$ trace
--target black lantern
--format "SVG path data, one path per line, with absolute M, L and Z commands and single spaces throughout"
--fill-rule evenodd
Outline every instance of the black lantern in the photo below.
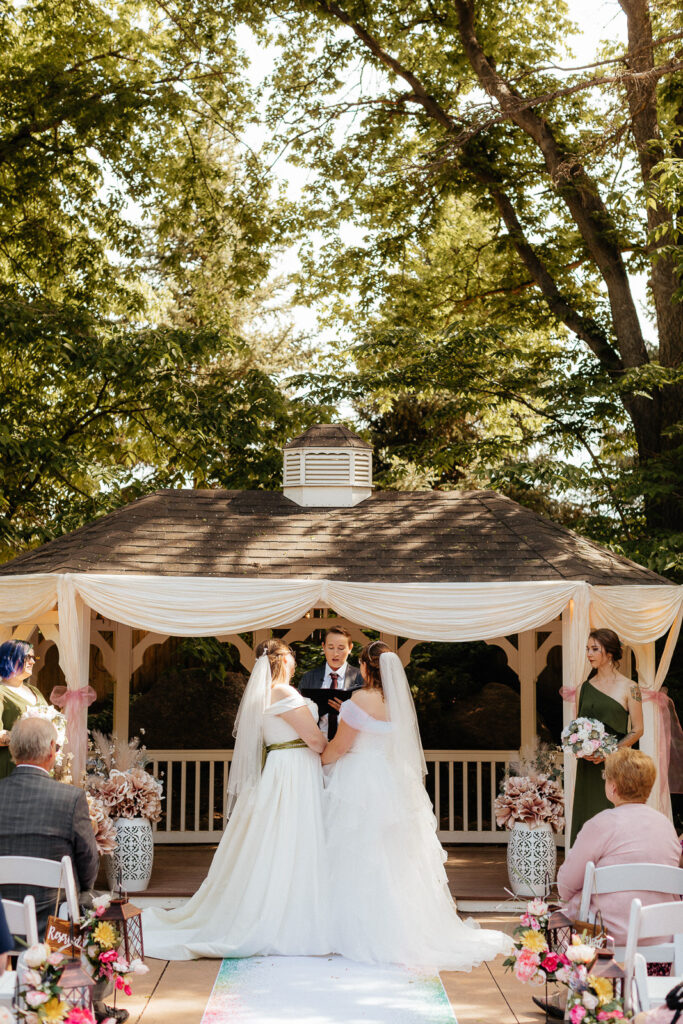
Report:
M 118 929 L 121 939 L 118 950 L 122 952 L 128 963 L 137 958 L 144 961 L 144 951 L 142 925 L 142 910 L 131 903 L 123 896 L 112 898 L 109 906 L 100 917 L 99 920 L 108 921 Z
M 612 985 L 613 995 L 615 999 L 623 1000 L 624 996 L 624 988 L 625 972 L 622 966 L 615 961 L 613 955 L 613 946 L 612 949 L 607 948 L 598 950 L 597 957 L 590 972 L 593 976 L 608 979 Z
M 547 940 L 550 951 L 559 954 L 565 953 L 567 948 L 571 943 L 573 928 L 573 920 L 566 915 L 562 910 L 556 910 L 549 916 L 547 926 Z
M 93 1007 L 92 993 L 95 983 L 90 975 L 82 968 L 80 959 L 71 957 L 66 962 L 59 979 L 59 985 L 61 989 L 61 998 L 71 1006 L 90 1010 L 92 1013 Z

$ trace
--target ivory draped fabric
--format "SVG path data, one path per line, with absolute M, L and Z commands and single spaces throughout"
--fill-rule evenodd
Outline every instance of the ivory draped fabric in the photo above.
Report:
M 590 624 L 613 628 L 636 652 L 641 683 L 656 692 L 664 680 L 683 613 L 683 587 L 671 585 L 594 586 L 581 582 L 401 583 L 365 583 L 325 580 L 118 575 L 69 573 L 0 577 L 0 627 L 39 622 L 42 615 L 57 606 L 59 615 L 58 641 L 61 666 L 70 690 L 82 690 L 88 683 L 90 610 L 132 627 L 175 636 L 221 635 L 284 625 L 295 621 L 314 605 L 322 602 L 361 625 L 403 637 L 426 641 L 466 641 L 490 639 L 542 627 L 568 609 L 568 628 L 564 634 L 564 683 L 575 689 L 585 676 L 585 644 Z M 87 711 L 84 700 L 71 701 L 73 728 L 84 731 Z M 659 668 L 655 667 L 653 641 L 671 630 Z M 661 744 L 653 702 L 645 713 L 652 721 L 652 744 Z

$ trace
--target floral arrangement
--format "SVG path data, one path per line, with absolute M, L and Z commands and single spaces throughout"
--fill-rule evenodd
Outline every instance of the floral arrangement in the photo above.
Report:
M 86 792 L 91 823 L 94 832 L 98 851 L 101 855 L 113 853 L 117 846 L 117 838 L 115 826 L 101 799 Z
M 22 719 L 31 718 L 41 718 L 51 722 L 57 733 L 57 754 L 53 771 L 54 776 L 59 782 L 72 783 L 71 770 L 72 754 L 65 752 L 67 721 L 65 715 L 52 705 L 38 705 L 28 707 L 21 716 Z
M 545 823 L 550 824 L 554 832 L 560 833 L 564 826 L 564 794 L 560 784 L 544 774 L 518 776 L 510 775 L 503 781 L 501 794 L 496 798 L 494 805 L 497 824 L 510 830 L 516 822 L 522 822 L 533 828 Z
M 94 730 L 86 778 L 86 791 L 100 801 L 105 812 L 112 818 L 135 818 L 142 817 L 152 822 L 158 821 L 161 815 L 162 783 L 151 775 L 145 768 L 147 761 L 146 752 L 136 737 L 123 747 L 118 741 Z
M 568 980 L 570 960 L 565 954 L 558 954 L 550 950 L 548 939 L 548 922 L 550 911 L 547 902 L 537 898 L 527 903 L 527 908 L 513 934 L 514 949 L 512 954 L 502 962 L 506 968 L 513 970 L 518 980 L 524 983 L 543 985 L 548 981 L 564 981 Z
M 571 962 L 569 973 L 566 983 L 569 989 L 567 1003 L 567 1008 L 571 1024 L 621 1024 L 626 1017 L 621 999 L 615 997 L 612 984 L 609 979 L 590 974 L 590 969 L 596 957 L 596 948 L 583 944 L 578 936 L 573 935 L 571 944 L 567 949 L 567 955 Z
M 132 990 L 128 980 L 129 975 L 147 973 L 148 969 L 141 960 L 136 959 L 129 962 L 118 952 L 122 939 L 119 929 L 111 921 L 100 920 L 112 901 L 110 895 L 106 894 L 92 899 L 93 907 L 84 914 L 81 929 L 84 955 L 91 966 L 93 979 L 97 982 L 103 980 L 113 981 L 115 989 L 131 996 Z
M 50 951 L 46 944 L 37 944 L 28 948 L 24 954 L 24 962 L 27 968 L 21 976 L 22 986 L 16 1008 L 17 1019 L 25 1024 L 95 1024 L 95 1017 L 89 1009 L 69 1004 L 66 1000 L 61 985 L 61 977 L 67 961 L 62 953 Z
M 572 753 L 578 757 L 587 757 L 598 756 L 605 757 L 617 749 L 617 738 L 611 734 L 607 732 L 603 723 L 596 719 L 581 717 L 569 723 L 561 732 L 562 748 L 566 753 Z

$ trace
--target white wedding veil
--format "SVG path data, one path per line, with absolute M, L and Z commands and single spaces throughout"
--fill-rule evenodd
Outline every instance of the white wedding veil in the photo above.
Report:
M 385 652 L 380 655 L 379 665 L 383 691 L 390 720 L 393 726 L 393 743 L 396 762 L 422 783 L 427 771 L 413 698 L 403 666 L 397 654 L 392 652 Z
M 272 679 L 268 657 L 264 654 L 257 659 L 243 694 L 234 723 L 233 734 L 236 740 L 229 775 L 227 790 L 227 815 L 231 813 L 239 795 L 255 787 L 260 779 L 262 766 L 263 728 L 263 715 L 268 705 Z

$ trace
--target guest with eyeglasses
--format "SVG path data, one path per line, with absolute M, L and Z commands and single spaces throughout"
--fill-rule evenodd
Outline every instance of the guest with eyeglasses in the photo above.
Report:
M 5 778 L 11 774 L 15 766 L 10 753 L 9 747 L 11 730 L 14 724 L 28 708 L 40 705 L 47 706 L 47 702 L 39 690 L 29 682 L 36 660 L 32 645 L 27 642 L 18 640 L 10 640 L 0 645 L 0 779 Z

